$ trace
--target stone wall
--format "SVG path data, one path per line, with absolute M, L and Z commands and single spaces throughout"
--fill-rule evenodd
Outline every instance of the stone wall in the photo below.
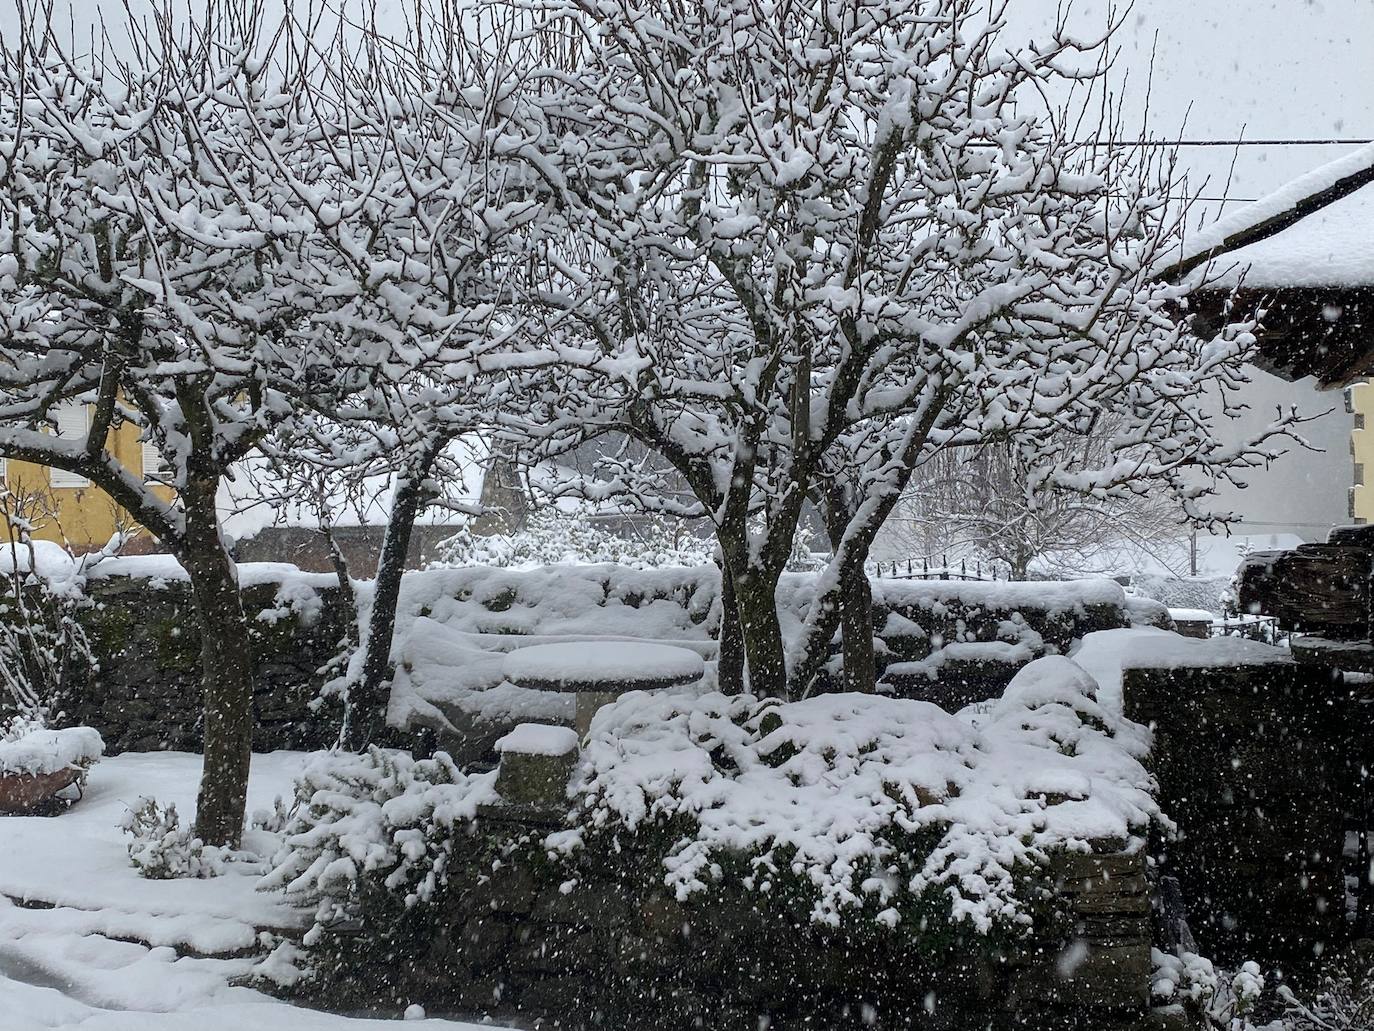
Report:
M 807 1028 L 1092 1028 L 1096 1031 L 1137 1026 L 1146 1015 L 1150 972 L 1150 899 L 1143 854 L 1060 854 L 1024 879 L 1032 925 L 980 934 L 935 903 L 923 918 L 884 926 L 871 911 L 851 912 L 837 927 L 814 922 L 804 892 L 790 887 L 780 869 L 773 891 L 747 890 L 737 870 L 683 901 L 663 889 L 661 853 L 642 831 L 618 834 L 613 850 L 582 849 L 574 867 L 549 863 L 536 842 L 560 824 L 576 744 L 566 757 L 502 752 L 497 803 L 483 806 L 466 833 L 456 829 L 447 886 L 421 906 L 401 908 L 387 898 L 364 902 L 362 933 L 324 941 L 334 979 L 314 988 L 336 1005 L 375 1005 L 378 996 L 423 1001 L 430 1012 L 482 1013 L 527 1027 L 749 1030 Z M 408 963 L 384 962 L 379 955 L 409 957 Z
M 1348 717 L 1348 696 L 1337 673 L 1292 662 L 1275 649 L 1275 660 L 1262 664 L 1125 669 L 1122 677 L 1127 718 L 1154 726 L 1155 736 L 1150 765 L 1160 784 L 1160 806 L 1178 825 L 1178 837 L 1157 843 L 1162 870 L 1179 880 L 1191 930 L 1204 953 L 1225 964 L 1252 959 L 1286 968 L 1309 967 L 1347 935 L 1342 852 L 1352 784 L 1350 732 L 1360 730 Z
M 97 727 L 110 754 L 126 750 L 199 749 L 202 738 L 202 707 L 200 642 L 188 583 L 118 577 L 92 580 L 87 590 L 93 604 L 79 615 L 98 662 L 98 670 L 79 669 L 56 701 L 66 720 Z M 265 583 L 244 588 L 244 606 L 252 622 L 258 677 L 254 696 L 255 750 L 325 747 L 334 741 L 338 726 L 327 712 L 314 711 L 309 707 L 324 679 L 319 670 L 334 656 L 343 633 L 336 596 L 325 590 L 306 617 L 276 605 L 277 584 Z M 269 618 L 253 618 L 266 611 Z
M 1130 1026 L 1145 1015 L 1150 969 L 1150 908 L 1142 855 L 1058 856 L 1049 878 L 1062 892 L 1024 939 L 982 938 L 971 930 L 935 932 L 914 927 L 822 929 L 800 914 L 749 891 L 724 889 L 685 903 L 652 888 L 653 878 L 627 882 L 611 874 L 579 882 L 567 891 L 519 866 L 502 867 L 476 890 L 450 893 L 444 914 L 452 933 L 432 942 L 423 963 L 430 976 L 423 990 L 452 1007 L 533 1021 L 561 1021 L 563 1027 L 736 1028 L 850 1027 L 960 1029 L 997 1027 Z M 632 867 L 636 857 L 632 844 L 622 858 Z
M 94 675 L 77 675 L 58 699 L 68 718 L 99 728 L 111 751 L 200 747 L 199 641 L 186 582 L 127 576 L 92 579 L 88 590 L 95 604 L 81 615 L 100 667 Z M 1125 623 L 1124 609 L 1111 603 L 1037 609 L 1035 584 L 1002 585 L 1017 592 L 1025 610 L 980 601 L 962 606 L 945 594 L 961 590 L 959 584 L 881 584 L 892 599 L 877 605 L 875 635 L 881 655 L 900 660 L 927 660 L 938 641 L 996 642 L 1010 620 L 1038 644 L 1016 662 L 947 662 L 931 676 L 887 677 L 898 696 L 925 698 L 954 710 L 972 700 L 996 697 L 1023 663 L 1048 647 L 1059 650 L 1084 633 Z M 337 713 L 309 708 L 325 678 L 319 670 L 337 654 L 343 631 L 337 589 L 319 586 L 320 576 L 302 593 L 315 600 L 306 608 L 290 611 L 277 603 L 278 584 L 261 579 L 284 574 L 280 568 L 249 578 L 243 602 L 253 624 L 259 675 L 255 697 L 256 749 L 317 747 L 334 741 Z M 480 607 L 489 620 L 510 609 L 526 616 L 535 600 L 519 596 L 521 584 L 534 594 L 547 590 L 547 578 L 508 570 L 478 571 L 494 583 L 510 581 L 515 587 L 453 603 L 457 607 Z M 499 721 L 472 729 L 473 748 L 447 738 L 442 744 L 458 757 L 489 759 L 487 745 L 510 727 Z M 682 586 L 663 592 L 674 603 L 695 605 L 690 629 L 708 643 L 712 632 L 705 615 L 711 606 Z M 627 616 L 643 603 L 635 593 L 613 592 L 608 586 L 604 607 L 624 605 Z M 511 619 L 501 634 L 538 638 L 540 630 Z M 802 580 L 792 576 L 783 603 L 799 606 Z M 585 576 L 617 576 L 616 567 L 586 567 Z M 656 577 L 672 588 L 672 571 L 649 574 L 630 572 L 625 576 Z M 966 589 L 986 591 L 991 585 L 976 584 Z M 519 641 L 506 640 L 499 647 L 518 646 Z M 1049 584 L 1045 591 L 1062 590 L 1062 585 Z M 631 624 L 613 621 L 624 632 Z

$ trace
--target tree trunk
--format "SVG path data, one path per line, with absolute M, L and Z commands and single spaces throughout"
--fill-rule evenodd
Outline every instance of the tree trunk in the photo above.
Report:
M 784 644 L 776 604 L 776 577 L 771 580 L 752 570 L 733 578 L 738 616 L 747 664 L 750 690 L 756 696 L 787 699 L 787 676 Z
M 195 833 L 204 843 L 238 847 L 243 827 L 252 748 L 254 665 L 253 646 L 239 591 L 236 568 L 222 542 L 215 507 L 216 478 L 209 483 L 190 480 L 181 492 L 186 518 L 186 533 L 177 554 L 189 574 L 201 640 L 204 711 L 203 771 L 198 796 Z
M 431 449 L 422 456 L 419 463 L 398 481 L 382 544 L 364 641 L 363 666 L 357 681 L 349 686 L 345 709 L 344 747 L 357 752 L 365 749 L 374 734 L 384 723 L 387 700 L 382 688 L 388 673 L 401 585 L 416 517 L 430 498 L 424 486 L 438 449 Z
M 871 694 L 876 688 L 876 668 L 871 584 L 867 576 L 862 557 L 855 561 L 846 561 L 840 570 L 841 586 L 841 599 L 840 603 L 843 658 L 843 681 L 845 690 Z
M 726 695 L 737 695 L 744 692 L 744 679 L 745 653 L 738 602 L 731 575 L 723 560 L 720 564 L 721 574 L 721 592 L 720 596 L 721 620 L 718 636 L 718 689 Z
M 1010 564 L 1010 578 L 1015 581 L 1024 581 L 1028 579 L 1031 556 L 1018 547 L 1014 552 L 1014 556 Z

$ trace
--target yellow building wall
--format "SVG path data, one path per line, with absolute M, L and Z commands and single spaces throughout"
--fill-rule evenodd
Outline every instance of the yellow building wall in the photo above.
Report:
M 1374 521 L 1374 383 L 1363 381 L 1346 389 L 1347 409 L 1351 412 L 1353 421 L 1350 447 L 1353 467 L 1350 493 L 1349 514 L 1353 522 L 1364 523 Z
M 22 515 L 34 524 L 33 537 L 65 544 L 78 553 L 104 546 L 118 529 L 138 529 L 138 523 L 107 494 L 93 485 L 82 487 L 53 487 L 49 469 L 30 463 L 11 460 L 6 463 L 5 483 L 17 498 Z M 138 427 L 126 422 L 112 431 L 110 451 L 124 467 L 139 475 L 146 475 Z M 172 488 L 158 486 L 153 489 L 167 500 L 173 496 Z M 0 540 L 9 537 L 0 519 Z M 148 539 L 144 532 L 139 538 Z

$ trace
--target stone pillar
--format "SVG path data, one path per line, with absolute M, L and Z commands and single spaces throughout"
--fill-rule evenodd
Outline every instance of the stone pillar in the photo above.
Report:
M 1019 1026 L 1058 1026 L 1052 1015 L 1092 1016 L 1094 1028 L 1126 1026 L 1144 1017 L 1148 1007 L 1151 966 L 1151 904 L 1144 851 L 1129 854 L 1115 852 L 1059 853 L 1051 857 L 1049 872 L 1065 923 L 1055 926 L 1052 936 L 1037 935 L 1017 946 L 1009 961 L 1008 991 L 1002 1002 L 1003 1011 L 1017 1015 Z
M 522 723 L 496 743 L 500 756 L 496 788 L 501 800 L 500 807 L 516 810 L 510 816 L 517 816 L 521 810 L 532 815 L 560 813 L 567 804 L 567 790 L 579 751 L 577 733 L 570 728 L 543 724 Z

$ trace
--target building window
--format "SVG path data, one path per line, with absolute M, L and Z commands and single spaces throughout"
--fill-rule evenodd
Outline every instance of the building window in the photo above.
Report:
M 1348 504 L 1347 506 L 1348 518 L 1355 519 L 1355 489 L 1353 486 L 1348 489 Z
M 1354 465 L 1354 474 L 1353 483 L 1356 485 L 1362 485 L 1365 483 L 1364 476 L 1364 464 L 1357 461 Z
M 1365 427 L 1365 415 L 1361 412 L 1356 412 L 1354 415 L 1354 429 L 1359 430 L 1363 430 Z
M 164 457 L 155 441 L 144 441 L 141 446 L 143 474 L 145 481 L 163 484 L 171 484 L 174 480 L 174 470 Z
M 85 404 L 65 404 L 52 410 L 52 414 L 56 427 L 57 436 L 64 439 L 85 440 L 89 427 L 89 416 Z M 80 489 L 90 486 L 89 478 L 56 468 L 49 468 L 49 483 L 54 488 Z
M 1353 395 L 1353 388 L 1348 386 L 1343 389 L 1343 395 L 1345 411 L 1348 413 L 1354 412 Z

